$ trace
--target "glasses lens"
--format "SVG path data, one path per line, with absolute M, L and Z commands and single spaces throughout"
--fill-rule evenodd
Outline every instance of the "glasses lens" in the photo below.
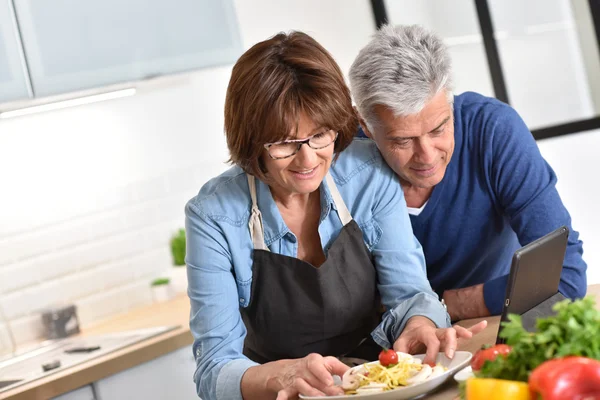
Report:
M 280 143 L 278 144 L 274 144 L 270 146 L 268 150 L 270 155 L 275 158 L 284 158 L 290 156 L 296 152 L 298 145 L 297 143 Z
M 316 149 L 323 148 L 328 146 L 335 141 L 336 137 L 336 133 L 332 130 L 328 130 L 328 131 L 317 134 L 312 137 L 309 143 L 310 143 L 311 147 Z

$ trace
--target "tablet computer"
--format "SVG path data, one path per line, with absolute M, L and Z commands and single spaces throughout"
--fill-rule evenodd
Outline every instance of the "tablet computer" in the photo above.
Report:
M 546 316 L 551 312 L 551 304 L 540 313 L 533 312 L 535 307 L 553 297 L 562 297 L 557 295 L 569 234 L 568 228 L 564 226 L 532 242 L 518 250 L 514 253 L 500 322 L 508 321 L 508 314 L 518 314 L 523 316 L 523 327 L 530 332 L 535 330 L 535 317 Z M 503 343 L 503 339 L 498 336 L 497 343 Z M 522 314 L 531 315 L 533 318 L 527 318 Z M 503 327 L 500 323 L 498 334 Z

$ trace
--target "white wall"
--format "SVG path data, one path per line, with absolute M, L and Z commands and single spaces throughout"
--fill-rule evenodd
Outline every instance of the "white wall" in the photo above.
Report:
M 146 85 L 133 97 L 30 116 L 0 121 L 0 306 L 8 318 L 18 342 L 27 342 L 42 335 L 37 310 L 52 305 L 73 302 L 78 306 L 82 325 L 86 326 L 101 318 L 151 302 L 149 283 L 152 278 L 164 274 L 171 262 L 167 243 L 170 235 L 183 224 L 183 207 L 206 180 L 224 170 L 227 157 L 222 118 L 224 99 L 231 65 L 202 71 L 155 87 Z M 302 30 L 315 36 L 335 57 L 346 73 L 355 55 L 375 29 L 369 1 L 362 0 L 316 0 L 256 1 L 235 0 L 243 43 L 246 48 L 281 31 Z M 8 349 L 8 337 L 4 326 L 0 321 L 0 354 Z

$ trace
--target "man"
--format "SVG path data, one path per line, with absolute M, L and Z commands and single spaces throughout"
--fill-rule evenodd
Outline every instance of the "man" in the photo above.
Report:
M 470 92 L 453 97 L 451 83 L 450 56 L 440 38 L 418 26 L 384 26 L 359 54 L 350 69 L 350 83 L 365 134 L 374 140 L 389 165 L 399 176 L 409 210 L 414 233 L 424 248 L 428 274 L 433 288 L 443 299 L 453 320 L 478 317 L 501 313 L 512 256 L 515 250 L 563 225 L 569 226 L 570 232 L 559 289 L 562 294 L 571 298 L 584 297 L 586 290 L 586 265 L 582 258 L 583 249 L 578 233 L 572 229 L 570 215 L 563 205 L 555 186 L 557 177 L 541 155 L 531 134 L 519 115 L 509 106 L 494 99 Z

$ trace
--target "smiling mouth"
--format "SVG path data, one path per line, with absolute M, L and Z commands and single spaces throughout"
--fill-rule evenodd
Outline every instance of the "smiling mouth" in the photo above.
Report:
M 411 168 L 417 175 L 424 176 L 430 176 L 434 174 L 437 170 L 437 164 L 427 168 Z
M 293 173 L 304 175 L 308 175 L 312 173 L 317 167 L 315 167 L 311 169 L 299 170 L 292 170 Z

